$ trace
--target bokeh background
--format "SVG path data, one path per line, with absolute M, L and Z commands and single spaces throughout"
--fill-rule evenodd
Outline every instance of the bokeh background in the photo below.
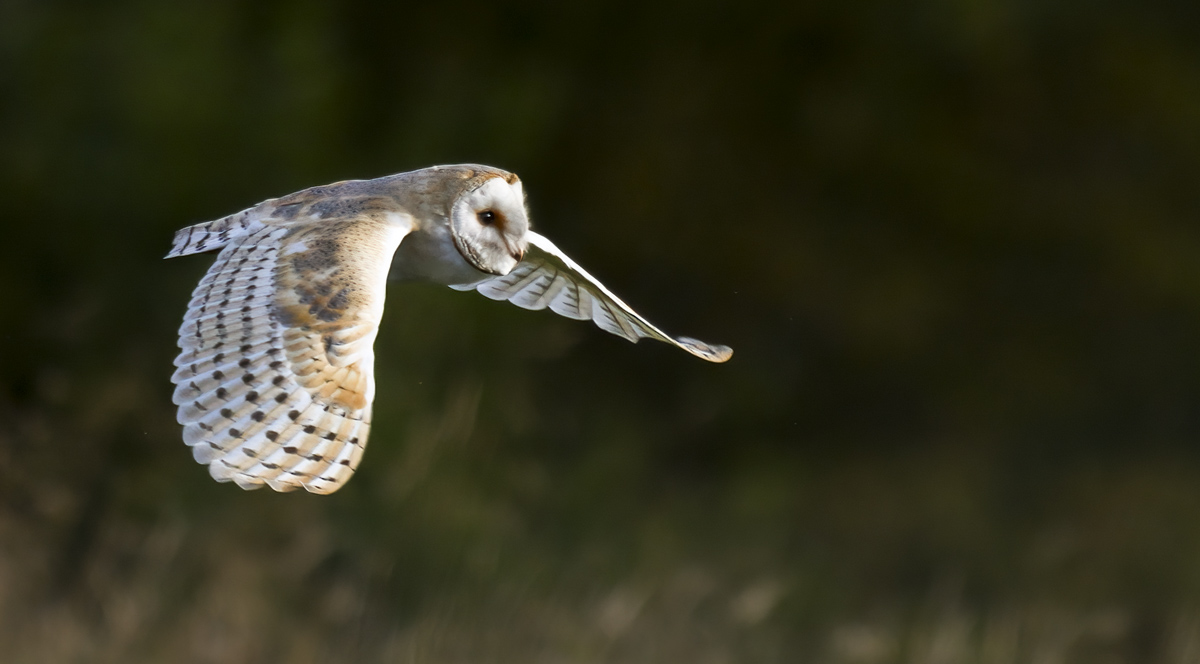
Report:
M 1200 6 L 1194 2 L 1029 1 L 420 3 L 119 0 L 103 3 L 8 0 L 0 4 L 0 191 L 3 195 L 0 420 L 0 648 L 5 662 L 554 662 L 1089 663 L 1200 662 Z M 163 262 L 173 231 L 308 186 L 453 162 L 491 163 L 522 175 L 536 226 L 664 329 L 734 346 L 731 363 L 711 366 L 661 344 L 629 344 L 587 325 L 432 286 L 393 283 L 377 349 L 376 425 L 361 472 L 333 497 L 246 491 L 212 482 L 182 443 L 170 399 L 176 328 L 209 255 Z

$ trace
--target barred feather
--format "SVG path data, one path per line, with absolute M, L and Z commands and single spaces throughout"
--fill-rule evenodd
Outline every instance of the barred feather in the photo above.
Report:
M 170 258 L 220 249 L 230 242 L 252 231 L 258 224 L 254 218 L 254 211 L 258 208 L 252 208 L 220 219 L 190 226 L 177 231 L 174 237 L 172 248 L 165 258 Z
M 392 254 L 408 229 L 368 214 L 337 222 L 290 214 L 285 221 L 242 214 L 179 232 L 170 256 L 193 253 L 227 243 L 194 292 L 180 330 L 174 398 L 185 441 L 217 481 L 233 481 L 246 490 L 266 485 L 280 492 L 303 488 L 315 493 L 332 493 L 345 483 L 356 470 L 367 441 L 374 388 L 372 346 L 382 312 L 386 275 Z
M 476 283 L 451 286 L 458 290 L 476 289 L 486 297 L 496 300 L 507 300 L 525 309 L 538 310 L 548 307 L 557 314 L 577 320 L 591 320 L 601 329 L 634 342 L 646 338 L 667 342 L 710 362 L 726 362 L 733 354 L 728 346 L 710 344 L 686 337 L 672 337 L 648 322 L 543 236 L 530 231 L 526 233 L 528 248 L 524 260 L 508 274 Z

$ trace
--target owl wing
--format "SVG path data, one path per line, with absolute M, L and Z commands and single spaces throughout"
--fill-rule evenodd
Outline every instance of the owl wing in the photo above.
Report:
M 508 274 L 472 284 L 451 286 L 459 290 L 477 290 L 486 297 L 496 300 L 507 300 L 522 308 L 536 310 L 547 308 L 563 316 L 579 320 L 591 319 L 602 329 L 636 343 L 640 338 L 649 338 L 669 343 L 703 359 L 718 363 L 727 361 L 732 355 L 732 349 L 726 346 L 710 344 L 691 338 L 670 336 L 648 322 L 565 254 L 547 238 L 531 231 L 527 233 L 528 246 L 524 259 Z
M 251 490 L 266 484 L 279 492 L 300 488 L 323 495 L 335 491 L 350 478 L 362 456 L 369 429 L 374 392 L 373 347 L 383 307 L 387 274 L 393 252 L 412 227 L 376 214 L 329 219 L 298 214 L 299 204 L 278 207 L 273 216 L 243 217 L 236 237 L 219 237 L 227 243 L 194 292 L 180 331 L 174 398 L 185 440 L 199 463 L 207 464 L 213 477 Z M 183 229 L 170 256 L 193 252 L 196 233 Z

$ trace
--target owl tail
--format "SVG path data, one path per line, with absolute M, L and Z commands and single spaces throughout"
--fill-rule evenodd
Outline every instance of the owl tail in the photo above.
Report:
M 185 227 L 175 233 L 171 249 L 165 258 L 170 258 L 221 249 L 232 240 L 249 232 L 255 224 L 251 214 L 255 208 L 247 210 L 216 220 Z

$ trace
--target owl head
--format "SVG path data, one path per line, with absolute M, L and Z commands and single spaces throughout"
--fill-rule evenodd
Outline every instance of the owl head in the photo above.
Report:
M 476 171 L 466 179 L 464 189 L 454 202 L 450 211 L 450 227 L 455 246 L 469 264 L 483 272 L 496 275 L 506 275 L 521 261 L 527 246 L 528 219 L 525 207 L 522 184 L 515 174 L 489 169 L 481 172 Z

